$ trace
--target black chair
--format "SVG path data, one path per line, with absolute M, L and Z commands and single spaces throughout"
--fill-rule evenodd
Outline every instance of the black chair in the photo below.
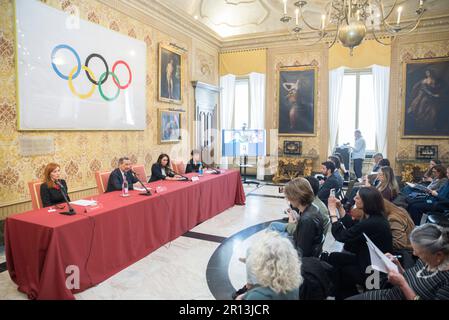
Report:
M 438 201 L 433 204 L 432 209 L 431 211 L 426 213 L 427 216 L 426 223 L 431 223 L 440 225 L 445 227 L 449 227 L 449 200 L 441 200 L 443 201 Z

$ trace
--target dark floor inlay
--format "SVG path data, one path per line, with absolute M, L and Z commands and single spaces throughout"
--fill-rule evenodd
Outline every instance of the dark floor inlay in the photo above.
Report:
M 214 242 L 221 243 L 227 239 L 224 237 L 213 235 L 196 232 L 189 231 L 184 234 L 183 235 L 183 236 L 197 239 Z
M 284 196 L 268 195 L 262 194 L 258 194 L 250 193 L 245 196 L 252 196 L 261 197 L 272 198 L 283 199 L 286 197 Z
M 7 270 L 7 266 L 5 261 L 4 263 L 0 263 L 0 273 L 5 272 Z
M 231 295 L 236 289 L 233 287 L 228 274 L 229 265 L 233 252 L 234 241 L 237 240 L 243 241 L 254 234 L 262 230 L 267 228 L 272 221 L 261 223 L 245 229 L 233 235 L 225 240 L 214 252 L 209 261 L 206 272 L 206 277 L 209 288 L 216 300 L 232 300 Z M 276 221 L 283 221 L 281 220 L 273 220 Z

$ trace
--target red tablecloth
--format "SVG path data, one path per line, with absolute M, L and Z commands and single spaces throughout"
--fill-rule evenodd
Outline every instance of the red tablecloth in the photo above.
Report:
M 100 206 L 86 211 L 84 207 L 74 206 L 77 214 L 73 216 L 67 216 L 57 213 L 49 213 L 47 209 L 36 210 L 8 217 L 5 222 L 5 250 L 8 270 L 12 280 L 18 285 L 18 290 L 27 294 L 30 299 L 74 299 L 73 293 L 80 292 L 101 282 L 146 256 L 166 243 L 175 239 L 198 224 L 231 207 L 236 204 L 242 205 L 246 202 L 239 171 L 229 170 L 219 175 L 205 174 L 198 182 L 160 181 L 149 184 L 154 189 L 158 186 L 166 187 L 166 190 L 148 197 L 138 195 L 139 191 L 130 191 L 130 197 L 121 197 L 121 192 L 113 192 L 94 197 Z M 78 267 L 80 272 L 79 289 L 68 289 L 65 282 L 74 283 L 70 277 L 74 275 L 71 265 Z

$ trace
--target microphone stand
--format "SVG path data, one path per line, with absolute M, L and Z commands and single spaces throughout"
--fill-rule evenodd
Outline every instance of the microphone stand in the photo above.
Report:
M 137 172 L 135 172 L 131 170 L 131 172 L 138 181 L 146 191 L 147 192 L 143 192 L 139 193 L 139 195 L 150 196 L 152 195 L 151 191 L 148 189 L 147 188 L 141 181 L 138 177 L 136 173 Z
M 170 172 L 174 173 L 173 174 L 181 176 L 181 177 L 184 179 L 179 181 L 189 181 L 190 179 L 186 176 L 183 175 L 176 172 L 170 168 L 168 168 Z
M 68 206 L 68 210 L 70 211 L 60 212 L 59 212 L 60 214 L 67 215 L 75 215 L 76 213 L 76 212 L 72 206 L 71 206 L 69 201 L 68 200 L 66 193 L 66 191 L 63 185 L 58 181 L 54 182 L 61 188 L 61 192 L 64 198 L 64 199 Z
M 221 172 L 215 168 L 210 166 L 206 164 L 206 169 L 214 171 L 213 172 L 213 174 L 221 174 Z

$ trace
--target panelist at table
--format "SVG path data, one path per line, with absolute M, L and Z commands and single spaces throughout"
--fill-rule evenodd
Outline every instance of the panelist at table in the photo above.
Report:
M 118 191 L 122 190 L 122 186 L 125 176 L 128 183 L 128 190 L 134 190 L 133 184 L 137 183 L 138 179 L 132 174 L 131 169 L 131 162 L 128 157 L 121 157 L 118 162 L 118 168 L 112 171 L 109 177 L 107 188 L 106 192 Z
M 66 180 L 60 179 L 60 166 L 55 163 L 48 163 L 44 170 L 43 184 L 40 187 L 40 194 L 43 206 L 44 207 L 52 206 L 58 204 L 65 202 L 62 192 L 66 192 L 68 200 L 70 201 L 70 198 L 68 196 Z M 65 190 L 61 190 L 61 184 L 64 189 Z
M 152 182 L 162 180 L 179 180 L 184 179 L 184 178 L 174 172 L 173 171 L 170 167 L 170 159 L 168 155 L 166 154 L 161 154 L 158 158 L 157 162 L 152 165 L 151 172 L 151 176 L 148 182 Z
M 195 149 L 191 151 L 191 155 L 192 157 L 186 166 L 186 168 L 185 173 L 198 172 L 199 172 L 200 165 L 202 165 L 200 158 L 200 151 L 196 149 Z

